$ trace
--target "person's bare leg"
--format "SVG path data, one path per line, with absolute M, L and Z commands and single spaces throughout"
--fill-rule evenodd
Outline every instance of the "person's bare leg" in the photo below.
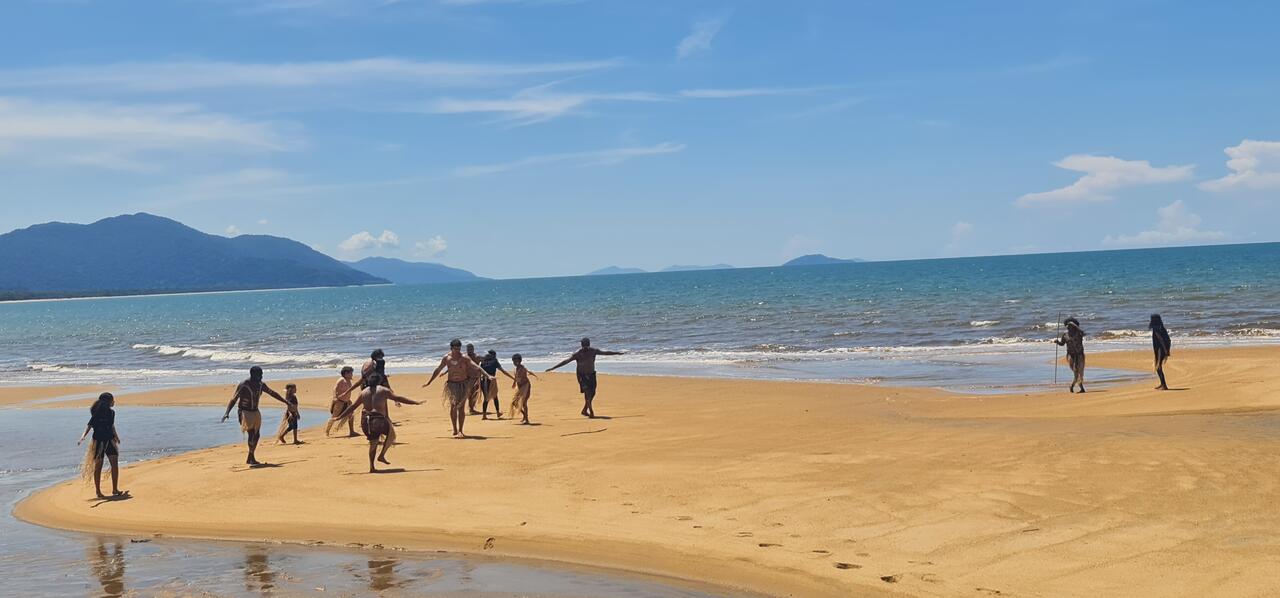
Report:
M 296 445 L 301 444 L 301 443 L 298 438 L 298 431 L 296 427 L 293 430 L 293 444 Z
M 376 473 L 377 471 L 375 464 L 375 457 L 377 450 L 378 442 L 376 438 L 370 441 L 368 454 L 369 462 L 369 473 Z
M 117 495 L 121 494 L 118 483 L 119 475 L 118 455 L 112 455 L 109 457 L 111 469 L 111 476 L 113 492 L 113 495 Z
M 1158 390 L 1168 390 L 1166 380 L 1163 371 L 1163 367 L 1164 359 L 1157 358 L 1155 362 L 1155 369 L 1160 381 L 1160 385 L 1154 388 Z
M 584 415 L 590 418 L 594 418 L 595 416 L 593 406 L 593 401 L 597 392 L 593 390 L 586 393 L 585 398 Z
M 466 405 L 459 405 L 458 414 L 458 424 L 457 437 L 466 438 L 465 431 L 464 432 L 465 419 L 467 415 Z
M 458 409 L 456 405 L 451 404 L 449 410 L 450 419 L 451 421 L 452 433 L 455 437 L 459 435 L 458 418 Z
M 248 437 L 248 443 L 249 451 L 247 463 L 251 465 L 258 465 L 259 463 L 256 459 L 255 452 L 260 439 L 260 431 L 250 431 Z
M 522 423 L 526 425 L 530 423 L 529 418 L 529 412 L 527 404 L 527 399 L 521 403 Z
M 381 453 L 378 457 L 377 460 L 382 463 L 390 465 L 391 464 L 386 458 L 386 454 L 393 442 L 392 438 L 389 435 L 385 437 Z
M 99 498 L 106 498 L 101 491 L 101 476 L 104 457 L 99 457 L 95 459 L 94 479 L 96 495 Z
M 358 434 L 354 431 L 353 417 L 349 416 L 348 415 L 347 420 L 349 431 L 348 437 L 353 437 Z

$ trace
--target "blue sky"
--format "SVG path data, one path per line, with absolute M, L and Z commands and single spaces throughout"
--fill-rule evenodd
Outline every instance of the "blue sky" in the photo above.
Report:
M 0 4 L 0 191 L 5 230 L 51 220 L 85 222 L 125 212 L 149 211 L 215 234 L 264 233 L 292 237 L 342 259 L 379 255 L 447 263 L 493 277 L 575 274 L 612 264 L 655 269 L 674 264 L 772 265 L 810 251 L 874 260 L 1206 243 L 1275 241 L 1280 207 L 1280 47 L 1278 3 L 1135 1 L 1028 2 L 591 0 L 14 0 Z

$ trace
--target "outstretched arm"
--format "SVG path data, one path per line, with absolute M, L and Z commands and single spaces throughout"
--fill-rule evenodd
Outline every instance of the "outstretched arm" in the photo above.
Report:
M 504 369 L 500 367 L 497 369 L 513 381 L 515 380 L 514 376 L 513 376 Z
M 365 398 L 363 392 L 351 405 L 338 416 L 334 419 L 341 419 L 347 417 L 353 413 L 357 408 L 365 403 Z
M 552 367 L 547 369 L 546 372 L 550 372 L 562 367 L 567 364 L 576 360 L 578 354 L 576 353 L 561 362 Z
M 396 395 L 397 394 L 392 393 L 389 398 L 394 401 L 398 403 L 405 403 L 415 405 L 420 405 L 421 402 Z
M 261 386 L 263 392 L 271 396 L 283 404 L 288 405 L 288 401 L 264 383 Z
M 434 371 L 430 379 L 422 386 L 427 388 L 439 375 L 447 366 L 447 358 L 443 358 L 438 366 Z
M 616 351 L 608 351 L 602 350 L 598 352 L 598 355 L 611 356 L 616 356 L 626 354 L 624 352 Z

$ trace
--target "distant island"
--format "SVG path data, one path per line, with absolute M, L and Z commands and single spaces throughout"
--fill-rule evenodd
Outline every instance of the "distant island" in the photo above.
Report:
M 647 273 L 644 269 L 613 266 L 609 266 L 585 274 L 588 276 L 611 275 Z
M 853 263 L 861 262 L 864 260 L 856 259 L 843 259 L 830 257 L 822 254 L 810 254 L 794 258 L 781 265 L 785 267 L 794 266 L 804 266 L 823 265 Z
M 355 269 L 380 278 L 388 280 L 398 285 L 437 284 L 483 280 L 488 280 L 463 269 L 453 268 L 436 263 L 422 262 L 411 262 L 394 258 L 378 257 L 371 257 L 346 264 Z
M 385 284 L 388 280 L 352 268 L 301 243 L 289 239 L 262 235 L 244 235 L 231 238 L 207 234 L 166 218 L 144 213 L 107 218 L 90 224 L 46 223 L 0 235 L 0 300 L 288 288 Z

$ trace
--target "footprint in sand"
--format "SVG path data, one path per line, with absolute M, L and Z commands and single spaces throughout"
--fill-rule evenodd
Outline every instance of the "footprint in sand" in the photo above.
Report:
M 494 548 L 495 542 L 495 538 L 491 537 L 485 541 L 483 546 L 483 550 L 490 550 Z
M 872 556 L 868 553 L 864 552 L 858 552 L 860 553 L 856 553 L 857 556 L 865 558 Z
M 771 543 L 759 543 L 758 546 L 762 548 L 779 547 L 783 546 L 781 544 Z
M 693 519 L 691 516 L 687 516 L 681 515 L 683 516 L 678 516 L 677 515 L 676 520 L 681 521 L 689 521 Z
M 900 579 L 900 575 L 889 575 L 885 576 L 881 576 L 880 578 L 883 582 L 890 583 L 897 583 Z
M 981 587 L 976 587 L 975 590 L 982 593 L 989 595 L 1003 595 L 1003 592 L 999 590 Z
M 811 552 L 817 554 L 829 555 L 830 553 L 831 552 L 827 550 L 817 549 L 816 550 L 812 550 Z
M 748 531 L 741 531 L 736 533 L 736 536 L 740 538 L 748 538 L 753 537 L 753 533 Z
M 861 569 L 863 567 L 860 565 L 851 563 L 843 562 L 837 562 L 833 564 L 835 568 L 843 570 L 857 569 Z

